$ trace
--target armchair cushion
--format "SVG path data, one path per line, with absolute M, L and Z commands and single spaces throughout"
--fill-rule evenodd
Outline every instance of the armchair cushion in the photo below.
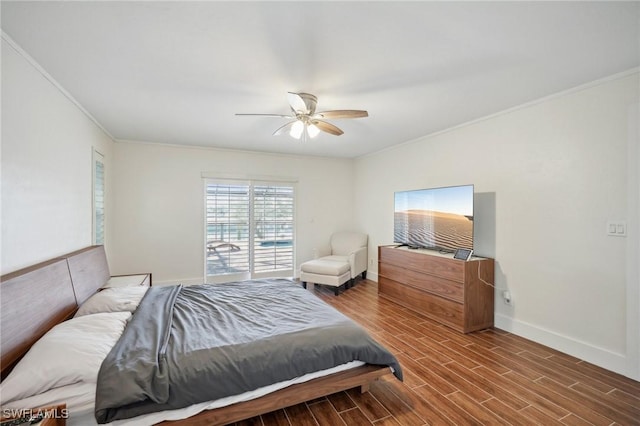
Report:
M 349 263 L 349 257 L 351 256 L 333 255 L 329 255 L 321 258 L 320 259 L 337 262 Z
M 339 276 L 344 274 L 350 270 L 349 262 L 343 261 L 338 261 L 325 258 L 321 258 L 306 262 L 301 265 L 301 271 L 304 272 L 323 275 Z
M 337 232 L 332 235 L 330 243 L 333 256 L 334 255 L 345 255 L 347 256 L 359 249 L 359 248 L 366 247 L 368 243 L 368 236 L 369 235 L 357 232 Z

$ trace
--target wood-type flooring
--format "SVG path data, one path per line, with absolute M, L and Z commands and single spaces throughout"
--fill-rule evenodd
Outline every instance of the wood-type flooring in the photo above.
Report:
M 335 297 L 331 288 L 316 286 L 310 290 L 361 325 L 398 358 L 404 370 L 404 383 L 391 376 L 373 383 L 369 392 L 362 394 L 357 388 L 235 423 L 239 426 L 256 425 L 328 426 L 345 425 L 410 426 L 435 425 L 640 425 L 640 383 L 560 352 L 498 329 L 492 329 L 464 335 L 414 312 L 378 297 L 376 282 L 358 279 L 356 286 Z

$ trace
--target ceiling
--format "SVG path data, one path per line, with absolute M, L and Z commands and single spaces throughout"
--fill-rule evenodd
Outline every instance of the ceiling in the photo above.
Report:
M 80 1 L 1 1 L 1 29 L 77 100 L 114 139 L 294 154 L 354 158 L 462 124 L 576 86 L 640 66 L 640 2 L 465 2 L 329 1 L 273 2 L 166 1 L 116 2 Z M 318 96 L 318 109 L 366 109 L 370 117 L 331 121 L 346 132 L 341 137 L 323 133 L 313 140 L 301 141 L 271 134 L 287 120 L 270 117 L 239 117 L 234 113 L 263 113 L 288 114 L 287 91 L 312 93 Z

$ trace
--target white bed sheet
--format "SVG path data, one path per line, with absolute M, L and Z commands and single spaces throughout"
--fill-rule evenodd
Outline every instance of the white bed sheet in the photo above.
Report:
M 187 418 L 206 410 L 223 407 L 236 403 L 254 399 L 295 384 L 305 382 L 320 377 L 357 367 L 366 364 L 360 361 L 353 361 L 348 363 L 325 370 L 307 374 L 297 378 L 263 387 L 256 390 L 237 395 L 192 405 L 181 409 L 164 411 L 140 416 L 130 419 L 116 421 L 109 424 L 116 426 L 149 426 L 165 420 L 178 420 Z M 43 394 L 20 400 L 11 402 L 7 408 L 18 408 L 35 407 L 47 405 L 53 402 L 58 403 L 66 403 L 70 414 L 67 425 L 72 426 L 82 426 L 97 425 L 94 414 L 96 383 L 79 383 L 51 390 Z

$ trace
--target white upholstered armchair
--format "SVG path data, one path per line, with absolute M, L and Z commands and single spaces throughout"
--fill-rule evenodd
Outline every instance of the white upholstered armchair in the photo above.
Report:
M 301 267 L 300 278 L 305 288 L 307 282 L 332 286 L 337 296 L 341 287 L 350 287 L 357 276 L 361 274 L 363 279 L 366 278 L 366 274 L 368 255 L 368 235 L 357 232 L 335 232 L 330 239 L 330 252 L 325 255 L 303 263 Z

